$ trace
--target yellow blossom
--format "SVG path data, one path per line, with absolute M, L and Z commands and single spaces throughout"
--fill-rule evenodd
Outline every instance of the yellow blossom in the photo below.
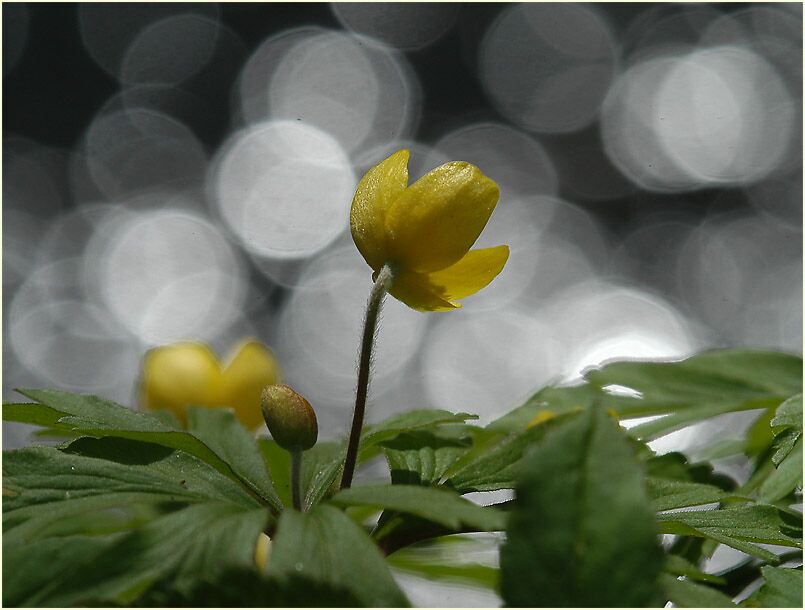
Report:
M 463 161 L 450 162 L 434 169 L 413 184 L 408 186 L 408 150 L 400 150 L 368 171 L 359 183 L 351 208 L 351 232 L 357 247 L 376 275 L 385 264 L 390 264 L 394 279 L 388 292 L 414 309 L 422 311 L 444 311 L 461 307 L 456 301 L 476 293 L 490 283 L 503 269 L 509 254 L 509 246 L 470 250 L 488 221 L 499 198 L 499 187 L 475 166 Z
M 262 389 L 278 381 L 279 369 L 274 357 L 263 345 L 256 341 L 246 341 L 239 346 L 228 360 L 226 365 L 222 365 L 209 347 L 202 343 L 184 342 L 156 348 L 148 352 L 144 359 L 140 385 L 140 401 L 146 409 L 166 409 L 172 411 L 184 423 L 187 406 L 198 406 L 214 408 L 231 407 L 242 424 L 250 429 L 255 429 L 263 423 L 260 401 Z

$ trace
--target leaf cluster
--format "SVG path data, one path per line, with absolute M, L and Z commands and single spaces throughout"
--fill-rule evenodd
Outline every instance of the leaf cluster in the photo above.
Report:
M 30 401 L 3 405 L 3 419 L 37 425 L 64 441 L 57 447 L 32 446 L 3 453 L 3 604 L 13 606 L 137 605 L 148 606 L 408 606 L 409 602 L 393 576 L 396 571 L 497 590 L 508 606 L 706 606 L 783 606 L 802 607 L 801 539 L 802 431 L 802 363 L 799 357 L 771 352 L 723 350 L 702 353 L 680 362 L 614 362 L 587 372 L 578 385 L 544 388 L 519 407 L 485 427 L 473 424 L 474 415 L 426 409 L 402 413 L 363 430 L 358 462 L 385 461 L 389 478 L 338 489 L 346 442 L 322 442 L 305 453 L 302 472 L 302 511 L 291 510 L 288 454 L 269 438 L 254 439 L 227 409 L 190 408 L 186 429 L 164 415 L 137 412 L 99 398 L 51 390 L 21 390 Z M 698 462 L 679 452 L 656 455 L 647 443 L 670 432 L 730 413 L 752 411 L 755 421 L 744 434 L 713 444 Z M 746 559 L 719 574 L 706 571 L 707 560 L 721 544 L 741 552 Z M 720 460 L 744 460 L 752 472 L 742 484 L 717 470 Z M 464 496 L 506 491 L 512 499 L 485 506 Z M 500 562 L 468 562 L 478 544 L 490 546 Z

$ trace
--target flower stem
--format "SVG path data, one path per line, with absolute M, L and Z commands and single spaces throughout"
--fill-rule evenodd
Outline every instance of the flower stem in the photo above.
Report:
M 376 332 L 378 319 L 384 298 L 391 285 L 393 277 L 393 272 L 390 264 L 385 264 L 379 272 L 368 301 L 362 339 L 359 364 L 355 407 L 341 483 L 341 489 L 350 487 L 355 469 L 366 404 L 371 364 L 371 358 Z
M 297 447 L 291 450 L 291 478 L 292 498 L 293 506 L 296 510 L 301 511 L 301 480 L 302 449 Z

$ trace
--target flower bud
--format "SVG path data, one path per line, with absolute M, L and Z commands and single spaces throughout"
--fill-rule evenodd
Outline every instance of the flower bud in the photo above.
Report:
M 261 397 L 261 406 L 264 419 L 273 438 L 280 447 L 289 451 L 301 449 L 306 451 L 315 445 L 318 433 L 317 419 L 314 410 L 306 399 L 285 384 L 269 385 L 263 389 Z

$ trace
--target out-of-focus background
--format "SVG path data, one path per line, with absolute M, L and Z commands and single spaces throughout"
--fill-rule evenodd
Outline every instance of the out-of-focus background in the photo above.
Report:
M 13 387 L 51 387 L 98 394 L 134 407 L 140 358 L 151 347 L 183 339 L 204 340 L 223 357 L 244 337 L 258 337 L 275 351 L 287 381 L 316 405 L 324 439 L 345 433 L 352 408 L 359 331 L 372 276 L 348 235 L 348 214 L 353 191 L 364 170 L 399 148 L 410 147 L 412 179 L 447 160 L 468 159 L 501 184 L 501 201 L 478 245 L 510 244 L 512 257 L 501 275 L 455 313 L 422 315 L 390 299 L 383 315 L 369 420 L 419 406 L 478 412 L 485 422 L 509 410 L 546 382 L 574 379 L 584 368 L 615 357 L 680 357 L 716 346 L 755 346 L 802 352 L 802 4 L 213 4 L 3 4 L 3 398 L 14 400 Z M 27 443 L 27 427 L 5 427 L 5 447 Z

